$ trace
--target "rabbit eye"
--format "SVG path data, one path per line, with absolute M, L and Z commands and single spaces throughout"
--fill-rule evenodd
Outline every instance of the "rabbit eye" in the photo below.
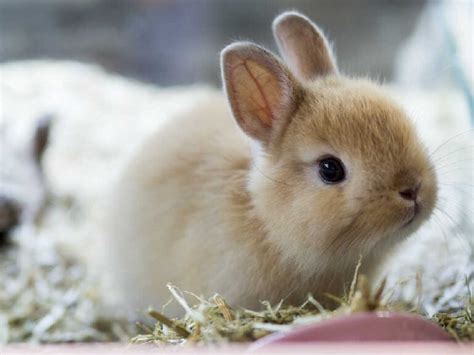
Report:
M 345 176 L 345 171 L 342 162 L 338 158 L 332 157 L 328 157 L 320 160 L 319 163 L 319 175 L 323 182 L 327 184 L 335 184 L 340 182 L 344 180 Z

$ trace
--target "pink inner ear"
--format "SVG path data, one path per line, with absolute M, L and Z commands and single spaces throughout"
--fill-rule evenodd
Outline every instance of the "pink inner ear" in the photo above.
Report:
M 240 119 L 244 121 L 248 126 L 253 126 L 252 121 L 256 118 L 266 126 L 271 126 L 276 111 L 279 105 L 282 95 L 282 89 L 275 74 L 255 61 L 238 57 L 232 66 L 230 71 L 231 77 L 231 85 L 232 95 L 235 100 L 235 107 L 238 112 L 236 112 Z

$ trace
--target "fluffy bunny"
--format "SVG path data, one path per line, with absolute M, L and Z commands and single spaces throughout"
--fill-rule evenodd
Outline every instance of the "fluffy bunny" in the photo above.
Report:
M 325 302 L 324 293 L 341 294 L 352 278 L 355 266 L 361 255 L 363 272 L 373 276 L 379 264 L 393 247 L 416 230 L 430 215 L 436 202 L 437 186 L 434 168 L 408 117 L 377 85 L 367 80 L 347 78 L 339 74 L 329 44 L 318 27 L 302 15 L 290 11 L 276 18 L 273 25 L 274 34 L 285 63 L 268 51 L 253 43 L 237 42 L 225 48 L 220 56 L 225 94 L 215 93 L 186 113 L 170 119 L 135 152 L 113 186 L 107 217 L 104 262 L 109 274 L 108 294 L 130 311 L 144 310 L 148 306 L 160 307 L 170 298 L 166 285 L 169 281 L 183 289 L 207 296 L 220 292 L 232 305 L 257 308 L 260 300 L 300 303 L 309 292 Z M 173 315 L 179 310 L 172 306 L 165 310 Z

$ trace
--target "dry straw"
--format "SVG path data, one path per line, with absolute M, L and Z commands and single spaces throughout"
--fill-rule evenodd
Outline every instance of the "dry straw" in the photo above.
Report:
M 351 286 L 347 295 L 342 298 L 327 295 L 340 304 L 336 310 L 327 310 L 313 297 L 309 295 L 304 303 L 298 307 L 285 305 L 281 302 L 273 306 L 266 302 L 262 302 L 263 309 L 258 311 L 230 307 L 221 296 L 217 295 L 207 300 L 193 295 L 196 300 L 195 304 L 191 306 L 186 300 L 183 293 L 173 285 L 167 285 L 175 301 L 182 305 L 186 313 L 182 319 L 170 319 L 155 310 L 151 310 L 147 313 L 157 322 L 153 327 L 141 325 L 143 333 L 133 338 L 133 343 L 153 343 L 158 345 L 167 344 L 188 344 L 192 343 L 209 344 L 232 342 L 244 342 L 253 341 L 271 333 L 288 330 L 298 325 L 315 322 L 345 314 L 372 311 L 403 311 L 414 312 L 418 308 L 408 303 L 390 302 L 383 297 L 385 289 L 385 279 L 375 290 L 371 290 L 368 280 L 364 275 L 358 275 L 358 267 Z M 465 308 L 449 313 L 438 313 L 431 319 L 447 330 L 454 337 L 460 341 L 474 340 L 474 325 L 472 311 L 474 302 L 468 288 L 468 298 Z
M 150 319 L 154 324 L 150 326 L 142 324 L 138 330 L 133 323 L 120 319 L 104 318 L 100 316 L 101 303 L 94 285 L 87 278 L 82 265 L 62 251 L 46 237 L 35 233 L 26 233 L 26 237 L 17 237 L 18 244 L 0 250 L 0 339 L 0 343 L 23 342 L 50 343 L 100 341 L 129 341 L 131 337 L 133 343 L 174 344 L 212 344 L 253 341 L 271 333 L 287 330 L 297 325 L 362 311 L 389 310 L 402 310 L 412 312 L 422 312 L 416 303 L 398 303 L 390 300 L 384 282 L 373 290 L 365 277 L 356 275 L 346 296 L 340 299 L 327 295 L 338 301 L 340 306 L 335 310 L 327 310 L 310 294 L 301 306 L 286 305 L 281 302 L 275 305 L 263 301 L 261 310 L 251 310 L 231 307 L 219 294 L 207 299 L 180 290 L 176 287 L 168 285 L 174 302 L 179 302 L 186 314 L 182 319 L 170 319 L 156 310 L 149 310 Z M 446 309 L 443 313 L 437 313 L 431 318 L 459 340 L 474 340 L 473 306 L 474 302 L 466 278 L 465 306 Z M 190 305 L 184 296 L 190 296 L 196 301 Z M 446 297 L 447 292 L 439 291 L 439 297 Z M 448 297 L 460 297 L 459 292 Z

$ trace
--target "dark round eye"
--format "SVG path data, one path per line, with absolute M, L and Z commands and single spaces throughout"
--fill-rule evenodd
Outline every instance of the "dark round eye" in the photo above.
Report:
M 327 157 L 320 160 L 319 165 L 319 174 L 322 180 L 327 184 L 335 184 L 343 181 L 345 177 L 345 173 L 344 168 L 342 162 L 338 158 L 332 157 Z

